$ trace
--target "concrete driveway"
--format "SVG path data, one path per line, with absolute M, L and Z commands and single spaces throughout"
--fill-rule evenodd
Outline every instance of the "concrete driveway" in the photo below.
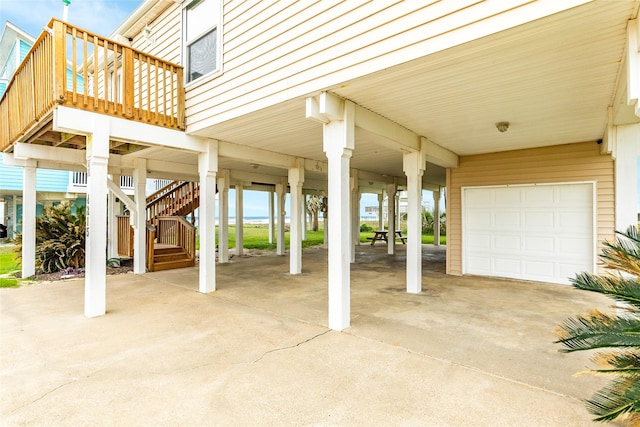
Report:
M 473 277 L 453 277 L 444 275 L 444 249 L 424 245 L 423 292 L 415 296 L 404 292 L 404 255 L 402 246 L 396 256 L 387 256 L 385 246 L 360 246 L 352 269 L 352 327 L 340 333 L 326 329 L 326 250 L 310 247 L 303 254 L 303 275 L 288 275 L 288 258 L 272 255 L 233 258 L 230 264 L 217 266 L 218 291 L 207 295 L 196 293 L 198 268 L 134 275 L 109 276 L 107 282 L 107 315 L 89 320 L 83 317 L 83 279 L 38 284 L 15 289 L 0 289 L 0 422 L 4 425 L 174 425 L 297 426 L 301 425 L 510 426 L 571 426 L 592 425 L 581 401 L 607 382 L 604 378 L 571 375 L 591 365 L 586 354 L 560 354 L 552 329 L 566 317 L 596 306 L 605 308 L 611 300 L 565 286 Z

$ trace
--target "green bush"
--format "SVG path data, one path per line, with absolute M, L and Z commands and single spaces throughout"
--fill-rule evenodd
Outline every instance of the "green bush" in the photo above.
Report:
M 618 302 L 619 306 L 612 315 L 592 308 L 588 313 L 567 319 L 557 330 L 558 342 L 565 347 L 560 351 L 571 352 L 597 349 L 601 352 L 593 354 L 592 359 L 601 368 L 590 370 L 594 374 L 607 375 L 613 378 L 610 383 L 586 401 L 587 409 L 596 416 L 595 421 L 625 420 L 631 425 L 640 425 L 640 238 L 637 228 L 630 226 L 626 232 L 618 232 L 614 244 L 605 240 L 601 258 L 610 273 L 602 274 L 580 273 L 571 281 L 575 288 L 607 295 Z
M 370 232 L 374 231 L 374 228 L 368 224 L 364 223 L 363 222 L 360 226 L 360 232 Z
M 85 263 L 85 237 L 86 219 L 84 206 L 75 207 L 75 213 L 73 213 L 70 205 L 66 202 L 55 206 L 45 207 L 40 217 L 36 219 L 36 266 L 38 272 L 49 273 L 60 271 L 70 267 L 74 269 L 83 268 Z M 16 239 L 18 246 L 16 251 L 21 254 L 22 244 L 22 236 L 20 233 Z

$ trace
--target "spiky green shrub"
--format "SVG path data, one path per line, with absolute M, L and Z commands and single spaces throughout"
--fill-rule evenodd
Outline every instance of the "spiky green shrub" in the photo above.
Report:
M 573 286 L 579 289 L 601 293 L 618 301 L 617 314 L 606 314 L 594 308 L 587 314 L 567 319 L 558 329 L 558 342 L 564 346 L 563 352 L 568 352 L 608 348 L 609 350 L 597 353 L 591 360 L 600 367 L 587 372 L 615 377 L 608 385 L 594 394 L 586 403 L 587 409 L 596 416 L 595 421 L 611 421 L 619 417 L 635 425 L 640 424 L 640 241 L 637 228 L 632 226 L 624 233 L 617 231 L 615 243 L 605 242 L 601 258 L 611 273 L 602 275 L 580 273 L 572 281 Z
M 85 263 L 85 237 L 86 219 L 84 206 L 75 207 L 75 214 L 67 202 L 55 206 L 45 207 L 40 217 L 36 218 L 36 265 L 38 272 L 47 273 L 57 272 L 70 267 L 76 269 L 83 268 Z M 15 250 L 21 253 L 22 239 L 21 233 L 16 239 L 18 246 Z

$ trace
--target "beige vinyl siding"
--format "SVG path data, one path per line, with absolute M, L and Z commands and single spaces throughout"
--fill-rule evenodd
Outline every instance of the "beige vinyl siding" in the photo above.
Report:
M 181 39 L 182 35 L 181 28 L 181 7 L 178 3 L 173 3 L 157 18 L 148 24 L 150 31 L 150 39 L 154 41 L 151 44 L 144 36 L 144 30 L 133 38 L 132 47 L 133 47 L 151 55 L 156 56 L 170 62 L 177 64 L 181 64 Z
M 462 275 L 462 256 L 461 187 L 524 184 L 560 183 L 592 181 L 596 181 L 596 230 L 598 243 L 597 254 L 599 254 L 605 239 L 614 239 L 614 164 L 610 155 L 601 155 L 599 145 L 595 142 L 581 143 L 462 157 L 458 168 L 447 170 L 447 274 Z
M 420 2 L 404 1 L 384 1 L 370 2 L 359 0 L 343 2 L 332 0 L 289 0 L 256 2 L 227 0 L 223 5 L 222 38 L 223 72 L 188 87 L 186 97 L 188 131 L 195 132 L 210 125 L 275 104 L 334 86 L 346 81 L 414 59 L 580 4 L 582 0 L 562 2 L 531 2 L 527 0 L 515 0 L 500 2 L 479 2 L 475 0 L 457 0 Z

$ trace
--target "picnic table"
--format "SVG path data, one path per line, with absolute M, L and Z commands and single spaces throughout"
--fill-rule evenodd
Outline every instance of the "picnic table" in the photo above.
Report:
M 388 230 L 374 230 L 374 235 L 371 239 L 371 245 L 374 245 L 376 241 L 381 240 L 388 242 Z M 403 244 L 406 244 L 406 236 L 403 236 L 401 230 L 396 230 L 395 233 L 395 239 L 398 240 L 402 241 Z

